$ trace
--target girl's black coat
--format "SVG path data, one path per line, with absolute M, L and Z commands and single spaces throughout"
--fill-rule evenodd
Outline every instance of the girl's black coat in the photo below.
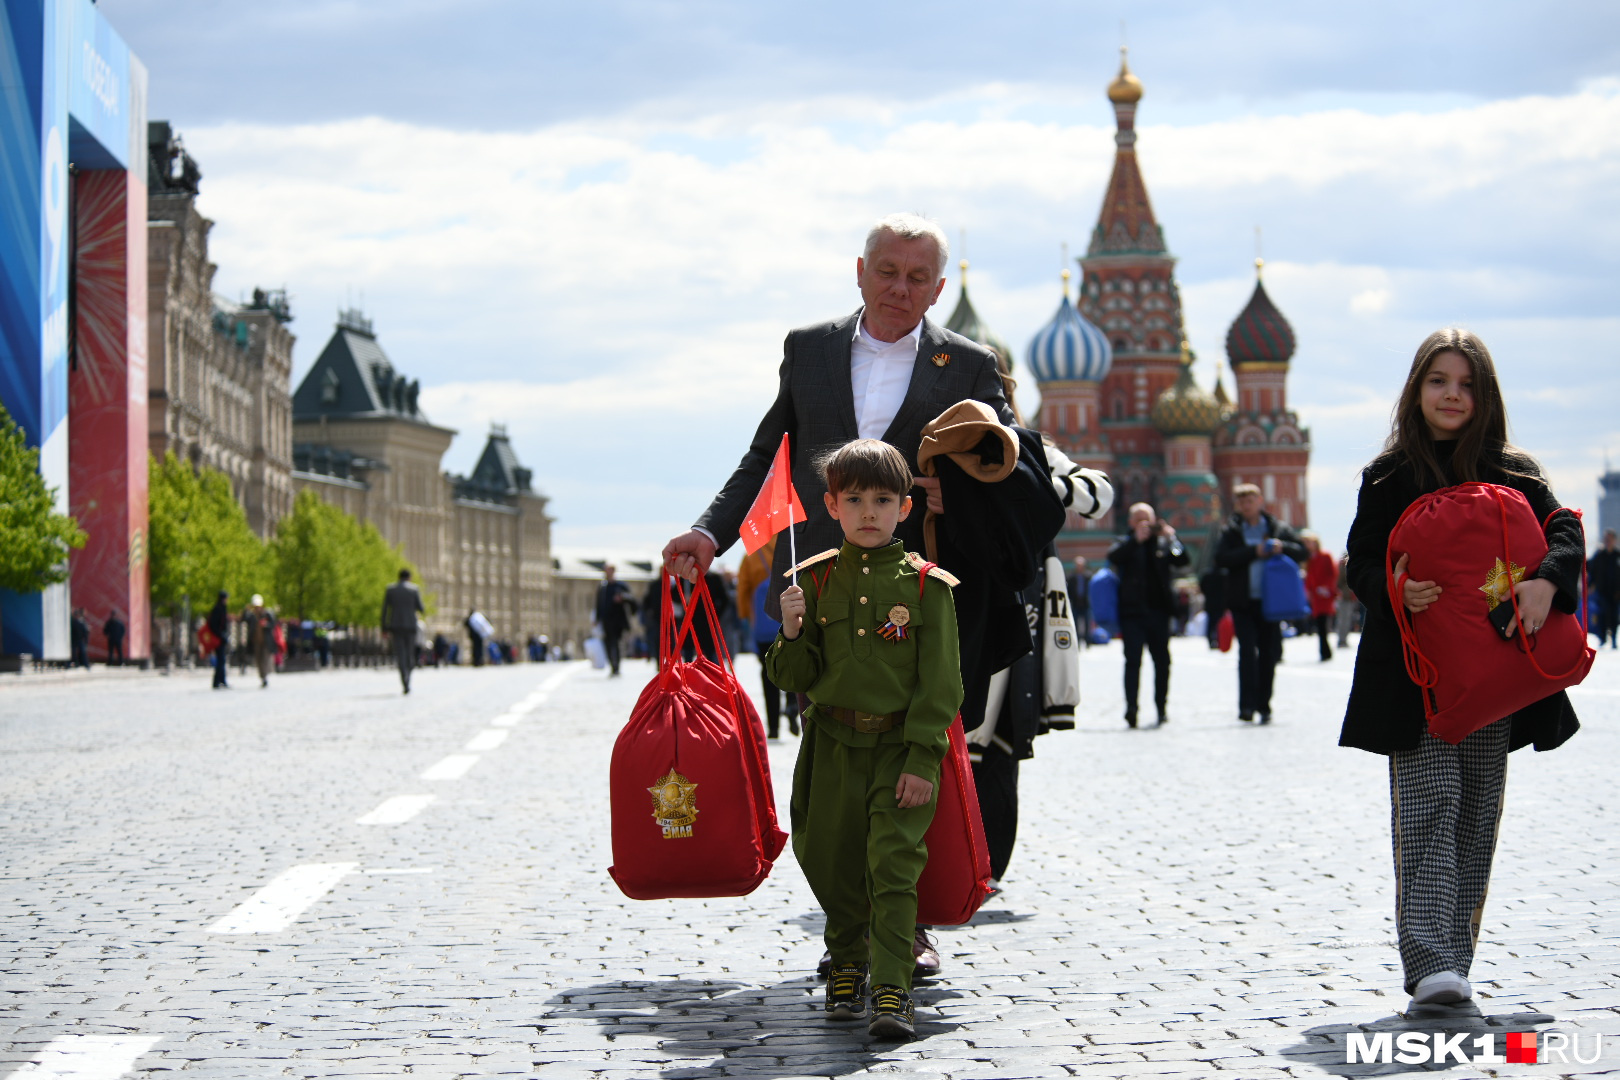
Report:
M 1385 557 L 1391 531 L 1408 506 L 1419 497 L 1442 486 L 1420 480 L 1406 458 L 1379 457 L 1363 471 L 1357 513 L 1347 544 L 1348 578 L 1352 590 L 1368 610 L 1339 744 L 1385 754 L 1417 748 L 1427 731 L 1420 689 L 1406 674 L 1400 637 L 1386 587 Z M 1575 514 L 1560 514 L 1545 525 L 1549 551 L 1536 574 L 1558 587 L 1553 606 L 1567 613 L 1576 612 L 1584 561 L 1584 535 Z M 1580 727 L 1566 693 L 1560 691 L 1519 711 L 1512 717 L 1510 750 L 1533 743 L 1538 752 L 1556 748 Z M 1538 519 L 1545 521 L 1560 505 L 1532 460 L 1514 454 L 1507 463 L 1517 472 L 1534 474 L 1532 479 L 1503 471 L 1503 451 L 1488 452 L 1481 480 L 1515 488 L 1527 497 Z M 1452 479 L 1450 460 L 1455 442 L 1435 443 L 1450 486 Z

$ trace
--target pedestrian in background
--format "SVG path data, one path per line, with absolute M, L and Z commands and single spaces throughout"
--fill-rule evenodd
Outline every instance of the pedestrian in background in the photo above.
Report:
M 661 567 L 648 584 L 641 601 L 640 618 L 644 635 L 649 644 L 649 658 L 656 666 L 661 665 L 663 650 L 667 644 L 663 639 L 661 624 L 661 609 L 666 573 Z
M 1233 486 L 1234 513 L 1220 539 L 1215 561 L 1228 571 L 1228 606 L 1233 615 L 1238 650 L 1239 720 L 1250 723 L 1257 715 L 1261 724 L 1271 723 L 1271 702 L 1275 667 L 1281 657 L 1282 644 L 1281 623 L 1264 619 L 1262 600 L 1262 577 L 1266 560 L 1281 552 L 1297 562 L 1305 560 L 1305 550 L 1293 529 L 1266 512 L 1259 487 L 1247 483 Z
M 483 666 L 486 659 L 487 644 L 493 637 L 493 628 L 486 617 L 478 609 L 472 609 L 464 622 L 471 641 L 472 666 Z
M 611 677 L 620 676 L 622 640 L 629 629 L 631 616 L 636 611 L 636 605 L 628 586 L 616 579 L 616 567 L 611 562 L 603 565 L 603 580 L 596 593 L 594 612 L 595 621 L 600 628 Z
M 82 667 L 89 671 L 90 665 L 87 654 L 87 647 L 91 632 L 86 611 L 82 608 L 73 608 L 70 618 L 70 667 Z
M 1322 549 L 1319 536 L 1313 532 L 1307 531 L 1300 535 L 1307 552 L 1305 583 L 1314 623 L 1319 640 L 1320 661 L 1330 661 L 1333 655 L 1328 638 L 1328 624 L 1336 609 L 1338 574 L 1338 566 L 1331 554 Z
M 1128 511 L 1129 533 L 1106 556 L 1119 579 L 1119 619 L 1125 654 L 1124 678 L 1125 722 L 1130 728 L 1138 727 L 1138 700 L 1143 648 L 1147 649 L 1153 660 L 1155 680 L 1154 701 L 1159 727 L 1168 722 L 1167 705 L 1171 663 L 1168 644 L 1171 618 L 1175 607 L 1174 584 L 1175 569 L 1188 565 L 1189 558 L 1170 524 L 1157 518 L 1154 508 L 1145 502 L 1132 505 Z
M 407 567 L 398 572 L 397 582 L 386 589 L 381 608 L 381 629 L 390 637 L 395 660 L 400 675 L 403 693 L 409 695 L 411 676 L 415 666 L 419 639 L 418 614 L 426 612 L 419 590 L 411 581 L 412 573 Z
M 1348 555 L 1339 561 L 1337 584 L 1338 596 L 1335 622 L 1338 648 L 1343 649 L 1348 647 L 1348 636 L 1355 622 L 1360 603 L 1348 584 Z
M 215 669 L 212 688 L 228 688 L 227 671 L 228 657 L 230 646 L 230 615 L 227 607 L 228 591 L 220 590 L 215 604 L 210 610 L 206 618 L 206 624 L 218 643 L 212 657 Z
M 268 687 L 268 675 L 272 669 L 275 650 L 275 616 L 265 607 L 262 595 L 254 594 L 241 618 L 261 681 L 261 688 Z
M 1592 594 L 1597 603 L 1598 615 L 1595 626 L 1600 646 L 1607 640 L 1612 650 L 1616 647 L 1617 631 L 1620 631 L 1620 549 L 1617 545 L 1617 531 L 1611 528 L 1604 531 L 1601 548 L 1592 555 L 1589 564 L 1589 572 Z
M 1073 561 L 1073 569 L 1066 580 L 1071 612 L 1076 632 L 1085 646 L 1090 647 L 1091 622 L 1089 589 L 1090 579 L 1087 560 L 1082 556 L 1077 556 Z
M 778 534 L 772 536 L 761 548 L 744 556 L 737 574 L 737 605 L 740 611 L 746 603 L 749 609 L 749 638 L 760 661 L 762 691 L 765 707 L 768 738 L 779 738 L 781 717 L 785 710 L 790 733 L 796 736 L 800 734 L 798 696 L 791 693 L 785 695 L 771 680 L 765 665 L 765 657 L 782 624 L 765 612 L 765 599 L 770 585 L 769 578 Z
M 122 665 L 125 661 L 124 643 L 127 629 L 118 608 L 112 608 L 103 626 L 103 632 L 107 642 L 107 663 Z
M 1394 573 L 1404 576 L 1410 552 L 1389 553 L 1390 534 L 1407 508 L 1423 494 L 1468 481 L 1507 485 L 1524 494 L 1544 530 L 1549 550 L 1534 574 L 1513 586 L 1517 615 L 1529 635 L 1538 632 L 1553 605 L 1572 613 L 1578 606 L 1585 539 L 1577 516 L 1563 513 L 1535 459 L 1508 444 L 1505 410 L 1492 359 L 1483 342 L 1467 330 L 1445 329 L 1430 335 L 1418 349 L 1396 408 L 1395 421 L 1384 450 L 1364 471 L 1347 550 L 1349 582 L 1368 609 L 1339 744 L 1389 756 L 1396 881 L 1396 925 L 1406 991 L 1415 1005 L 1454 1003 L 1472 998 L 1470 975 L 1497 841 L 1508 753 L 1532 742 L 1539 751 L 1554 749 L 1573 735 L 1580 725 L 1563 690 L 1474 732 L 1455 745 L 1428 733 L 1421 689 L 1408 677 L 1400 634 L 1386 586 L 1386 554 L 1398 554 Z M 1406 581 L 1402 600 L 1414 617 L 1429 607 L 1441 591 L 1433 581 Z M 1558 813 L 1578 816 L 1578 807 L 1561 806 Z

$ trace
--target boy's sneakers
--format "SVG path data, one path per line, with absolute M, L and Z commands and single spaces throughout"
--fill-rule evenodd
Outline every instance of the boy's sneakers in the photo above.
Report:
M 838 1021 L 852 1021 L 864 1018 L 867 1013 L 867 985 L 865 969 L 860 966 L 846 965 L 832 968 L 827 981 L 824 1009 L 829 1020 Z
M 873 1014 L 869 1027 L 869 1033 L 872 1037 L 887 1039 L 912 1039 L 915 1035 L 914 1007 L 909 994 L 898 986 L 880 985 L 874 988 L 872 996 Z

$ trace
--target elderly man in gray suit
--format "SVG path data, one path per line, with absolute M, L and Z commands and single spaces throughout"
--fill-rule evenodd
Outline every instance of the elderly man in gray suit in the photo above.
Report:
M 793 482 L 808 519 L 794 526 L 796 551 L 804 558 L 842 543 L 842 531 L 823 506 L 824 486 L 812 464 L 818 453 L 857 438 L 879 438 L 902 451 L 917 476 L 922 427 L 956 402 L 972 398 L 990 405 L 1006 424 L 1013 421 L 992 351 L 923 317 L 944 290 L 948 240 L 939 225 L 913 214 L 892 214 L 877 222 L 867 234 L 863 255 L 856 260 L 856 279 L 864 306 L 846 317 L 790 331 L 786 338 L 777 397 L 760 424 L 747 453 L 715 499 L 690 531 L 669 541 L 662 553 L 668 570 L 690 580 L 707 571 L 711 561 L 737 541 L 742 522 L 758 494 L 785 431 L 790 437 Z M 776 617 L 791 545 L 777 544 L 766 612 Z M 896 532 L 908 550 L 922 551 L 922 513 L 913 513 Z M 937 478 L 919 477 L 917 483 L 934 513 L 943 513 Z
M 411 674 L 415 666 L 418 637 L 418 614 L 425 610 L 418 588 L 410 580 L 412 572 L 408 569 L 400 569 L 396 583 L 386 589 L 381 612 L 381 625 L 384 632 L 390 635 L 404 693 L 409 695 Z

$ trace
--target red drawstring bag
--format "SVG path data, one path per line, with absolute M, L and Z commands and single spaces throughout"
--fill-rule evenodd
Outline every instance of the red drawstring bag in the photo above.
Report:
M 925 836 L 928 860 L 917 884 L 918 905 L 917 922 L 924 925 L 959 925 L 970 921 L 990 892 L 991 867 L 980 808 L 960 716 L 956 717 L 949 730 L 949 747 L 941 765 L 934 818 Z
M 990 892 L 991 867 L 981 811 L 959 713 L 948 729 L 949 744 L 941 766 L 935 797 L 935 814 L 925 837 L 927 861 L 917 884 L 918 907 L 917 922 L 924 925 L 959 925 L 969 922 Z M 919 566 L 919 603 L 925 588 L 932 562 Z
M 1488 618 L 1499 602 L 1519 606 L 1512 586 L 1537 570 L 1548 551 L 1544 530 L 1523 494 L 1507 486 L 1468 482 L 1422 496 L 1408 508 L 1392 531 L 1386 556 L 1387 592 L 1401 632 L 1407 674 L 1421 688 L 1428 731 L 1454 745 L 1481 728 L 1585 679 L 1595 657 L 1575 616 L 1553 609 L 1537 634 L 1529 635 L 1520 622 L 1513 640 L 1504 640 Z M 1433 605 L 1415 617 L 1403 605 L 1406 580 L 1435 581 L 1443 590 Z M 1409 557 L 1407 572 L 1397 578 L 1394 568 L 1402 553 Z
M 1223 652 L 1230 652 L 1235 636 L 1235 620 L 1231 610 L 1226 610 L 1221 616 L 1217 623 L 1216 632 L 1219 651 Z
M 666 579 L 659 622 L 664 656 L 658 673 L 645 688 L 615 744 L 610 765 L 611 825 L 613 864 L 608 871 L 623 892 L 634 899 L 747 895 L 765 879 L 787 839 L 777 824 L 762 723 L 735 675 L 708 589 L 701 577 L 686 604 L 686 616 L 677 629 L 672 611 L 677 582 Z M 700 606 L 710 621 L 712 638 L 721 654 L 718 662 L 699 655 L 690 663 L 680 658 L 686 641 L 694 637 L 693 618 Z
M 198 628 L 197 635 L 201 657 L 207 659 L 222 643 L 220 638 L 214 634 L 210 627 L 205 623 Z

